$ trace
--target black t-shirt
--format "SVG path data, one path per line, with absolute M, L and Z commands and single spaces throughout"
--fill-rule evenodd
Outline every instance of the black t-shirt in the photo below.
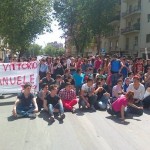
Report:
M 50 94 L 48 94 L 45 99 L 47 100 L 47 105 L 52 104 L 53 106 L 53 107 L 57 104 L 60 99 L 57 95 L 53 97 L 52 98 Z
M 104 93 L 108 92 L 108 87 L 105 83 L 103 86 L 103 90 L 102 91 L 97 93 L 98 98 L 96 99 L 99 100 L 102 98 L 102 97 Z
M 19 107 L 28 108 L 26 109 L 33 107 L 33 104 L 32 100 L 34 97 L 34 96 L 31 92 L 27 98 L 25 97 L 24 93 L 20 93 L 17 97 L 18 98 L 20 102 L 18 106 Z
M 46 84 L 51 85 L 54 81 L 53 77 L 52 79 L 51 77 L 49 81 L 45 76 L 42 80 L 42 83 L 48 83 Z

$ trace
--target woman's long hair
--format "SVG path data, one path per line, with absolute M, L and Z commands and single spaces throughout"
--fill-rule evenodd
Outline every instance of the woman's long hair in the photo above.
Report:
M 128 102 L 133 103 L 134 99 L 133 100 L 134 94 L 134 92 L 132 91 L 128 91 L 125 96 L 126 96 Z

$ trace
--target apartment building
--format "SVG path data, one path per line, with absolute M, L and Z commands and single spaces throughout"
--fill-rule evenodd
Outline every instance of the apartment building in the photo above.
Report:
M 121 0 L 120 7 L 120 14 L 115 16 L 110 23 L 114 30 L 111 34 L 102 39 L 102 42 L 101 47 L 106 49 L 108 53 L 118 53 L 122 55 L 128 55 L 137 57 L 137 56 L 141 57 L 145 57 L 145 48 L 147 48 L 148 54 L 150 59 L 150 0 Z

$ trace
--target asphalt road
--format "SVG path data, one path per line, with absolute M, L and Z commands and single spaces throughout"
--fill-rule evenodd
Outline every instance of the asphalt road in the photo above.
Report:
M 13 104 L 16 98 L 8 94 L 5 99 L 0 99 L 0 150 L 150 150 L 150 111 L 146 110 L 143 116 L 139 117 L 128 118 L 126 124 L 121 124 L 119 119 L 111 116 L 104 112 L 98 111 L 93 113 L 80 111 L 78 110 L 76 114 L 73 114 L 69 112 L 66 112 L 66 117 L 62 123 L 58 119 L 52 124 L 49 123 L 47 114 L 43 112 L 37 114 L 37 118 L 33 119 L 25 118 L 14 120 L 11 114 Z

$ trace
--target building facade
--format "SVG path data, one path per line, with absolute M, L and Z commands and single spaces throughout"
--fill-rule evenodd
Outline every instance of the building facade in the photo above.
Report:
M 149 55 L 150 57 L 150 0 L 121 0 L 120 7 L 120 14 L 116 15 L 109 24 L 114 28 L 113 32 L 109 35 L 105 36 L 102 40 L 102 42 L 101 47 L 106 49 L 108 53 L 118 53 L 122 55 L 128 55 L 137 57 L 145 57 L 145 49 L 146 47 Z

